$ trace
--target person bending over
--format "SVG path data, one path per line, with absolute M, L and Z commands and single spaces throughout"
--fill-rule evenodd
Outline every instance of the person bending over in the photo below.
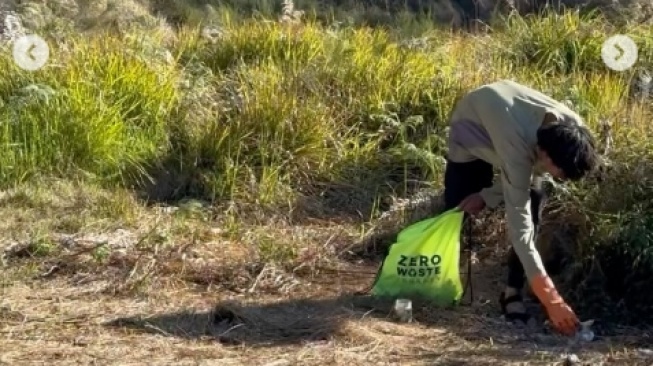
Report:
M 556 180 L 579 180 L 596 168 L 598 159 L 594 139 L 579 115 L 560 102 L 536 90 L 511 80 L 501 80 L 478 87 L 467 94 L 456 104 L 451 117 L 444 182 L 445 188 L 445 209 L 458 207 L 465 212 L 465 216 L 477 214 L 486 207 L 494 208 L 503 202 L 505 206 L 509 239 L 512 244 L 509 254 L 507 284 L 499 299 L 502 311 L 509 321 L 520 320 L 526 323 L 529 317 L 524 307 L 521 292 L 526 280 L 544 308 L 551 323 L 556 330 L 567 335 L 574 334 L 579 321 L 573 310 L 559 294 L 545 269 L 541 258 L 535 246 L 535 239 L 542 203 L 542 192 L 532 183 L 548 172 Z M 494 167 L 499 171 L 499 178 L 494 182 Z

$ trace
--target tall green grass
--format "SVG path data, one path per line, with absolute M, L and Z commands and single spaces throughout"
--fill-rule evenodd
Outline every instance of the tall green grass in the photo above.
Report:
M 457 99 L 467 90 L 498 78 L 511 77 L 573 103 L 595 129 L 600 118 L 622 118 L 631 74 L 607 71 L 600 58 L 600 45 L 607 31 L 613 29 L 603 18 L 572 13 L 560 15 L 551 12 L 540 18 L 511 17 L 490 35 L 462 35 L 434 29 L 420 38 L 396 43 L 394 34 L 378 28 L 334 28 L 310 21 L 292 23 L 224 18 L 213 40 L 202 36 L 201 28 L 183 27 L 173 45 L 155 39 L 99 35 L 91 38 L 79 37 L 56 51 L 49 67 L 34 73 L 18 70 L 6 53 L 1 56 L 5 72 L 0 80 L 4 124 L 1 172 L 4 185 L 35 175 L 86 173 L 103 179 L 130 182 L 162 161 L 178 161 L 183 173 L 192 177 L 193 191 L 217 199 L 235 198 L 268 202 L 287 197 L 307 184 L 349 180 L 352 169 L 363 171 L 360 184 L 383 185 L 390 177 L 388 172 L 411 167 L 421 180 L 437 182 L 441 173 L 447 118 Z M 643 46 L 640 65 L 650 64 L 651 52 Z M 629 29 L 634 36 L 646 35 L 651 29 L 641 26 Z M 169 63 L 158 56 L 166 51 Z M 645 38 L 636 39 L 645 47 Z M 624 127 L 617 123 L 615 132 Z
M 218 42 L 200 41 L 196 34 L 178 46 L 185 70 L 202 70 L 205 102 L 213 105 L 211 113 L 199 115 L 193 112 L 206 107 L 195 104 L 198 99 L 192 99 L 182 120 L 204 130 L 207 134 L 183 132 L 178 145 L 186 155 L 200 154 L 199 161 L 210 162 L 208 174 L 217 185 L 212 185 L 209 194 L 215 197 L 253 187 L 241 183 L 254 181 L 257 192 L 278 192 L 283 197 L 305 184 L 349 180 L 352 168 L 370 172 L 359 184 L 383 184 L 382 162 L 399 167 L 407 154 L 398 154 L 396 150 L 412 144 L 435 154 L 443 148 L 442 128 L 447 112 L 462 90 L 457 81 L 442 71 L 441 67 L 453 61 L 430 49 L 419 51 L 405 48 L 391 41 L 385 31 L 362 28 L 334 31 L 313 23 L 300 25 L 250 22 L 223 29 Z M 413 121 L 410 129 L 401 127 L 405 120 Z M 430 157 L 430 172 L 436 169 Z M 275 185 L 274 189 L 260 185 Z
M 601 57 L 601 48 L 604 41 L 611 35 L 622 33 L 634 39 L 640 51 L 639 67 L 649 67 L 652 53 L 651 48 L 650 26 L 612 22 L 604 15 L 597 11 L 586 13 L 577 10 L 560 13 L 547 9 L 543 15 L 529 15 L 524 17 L 515 15 L 502 16 L 504 23 L 499 23 L 497 29 L 501 31 L 499 36 L 510 46 L 503 48 L 502 56 L 513 63 L 536 68 L 550 77 L 567 73 L 576 73 L 599 72 L 608 70 Z
M 420 179 L 438 182 L 448 116 L 457 100 L 466 90 L 500 78 L 514 78 L 573 104 L 596 131 L 599 119 L 632 119 L 627 97 L 632 73 L 615 73 L 605 68 L 600 57 L 600 45 L 609 31 L 618 30 L 601 17 L 572 12 L 561 15 L 549 12 L 542 17 L 510 17 L 489 35 L 461 35 L 433 29 L 422 38 L 398 43 L 389 31 L 370 28 L 336 28 L 309 21 L 294 23 L 255 20 L 237 21 L 225 17 L 214 39 L 206 39 L 199 28 L 183 28 L 172 46 L 156 39 L 105 35 L 78 38 L 55 50 L 50 65 L 34 74 L 17 69 L 6 52 L 2 54 L 3 75 L 0 79 L 3 124 L 0 181 L 5 185 L 39 174 L 72 174 L 82 172 L 108 180 L 130 181 L 161 161 L 178 161 L 193 179 L 194 190 L 216 199 L 237 197 L 269 202 L 297 191 L 306 184 L 348 180 L 352 168 L 371 173 L 362 184 L 383 184 L 388 178 L 386 166 L 416 168 Z M 644 36 L 652 30 L 642 25 L 627 29 L 642 46 L 640 66 L 651 65 L 652 54 Z M 625 126 L 620 121 L 612 127 L 623 138 L 643 116 Z M 159 55 L 168 52 L 165 61 Z
M 0 110 L 2 151 L 0 155 L 0 181 L 4 186 L 40 175 L 89 175 L 108 181 L 122 180 L 126 174 L 137 174 L 144 162 L 157 159 L 167 148 L 166 119 L 174 108 L 177 95 L 175 85 L 176 71 L 172 68 L 153 68 L 151 62 L 138 58 L 136 46 L 110 38 L 82 39 L 81 42 L 70 43 L 71 53 L 56 52 L 48 67 L 33 73 L 19 69 L 6 54 L 2 54 L 0 61 L 3 71 L 0 83 L 0 99 L 3 106 Z

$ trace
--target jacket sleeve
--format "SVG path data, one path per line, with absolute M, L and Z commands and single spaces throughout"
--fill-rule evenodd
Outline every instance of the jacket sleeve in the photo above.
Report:
M 525 273 L 530 282 L 534 276 L 546 274 L 540 255 L 535 246 L 534 234 L 534 230 L 531 217 L 529 184 L 530 186 L 530 175 L 524 174 L 530 167 L 527 165 L 521 165 L 516 163 L 508 163 L 502 170 L 501 178 L 504 195 L 504 199 L 507 219 L 508 233 L 514 249 L 524 267 Z
M 532 148 L 520 135 L 516 127 L 518 124 L 507 110 L 486 105 L 484 109 L 482 105 L 477 113 L 484 116 L 489 123 L 483 123 L 503 164 L 500 168 L 500 184 L 483 191 L 482 195 L 488 198 L 488 206 L 497 203 L 498 190 L 501 189 L 505 206 L 508 235 L 513 247 L 523 266 L 529 282 L 535 275 L 546 274 L 540 255 L 535 246 L 533 225 L 531 217 L 530 188 L 534 167 Z
M 488 208 L 495 208 L 503 202 L 504 194 L 501 179 L 495 181 L 491 187 L 485 188 L 480 191 L 480 194 Z
M 530 176 L 522 178 L 516 185 L 507 178 L 511 176 L 520 177 L 521 169 L 528 170 L 527 166 L 523 166 L 520 170 L 516 165 L 508 165 L 514 167 L 513 169 L 506 168 L 502 169 L 501 176 L 492 187 L 483 189 L 480 193 L 488 207 L 495 208 L 503 201 L 505 202 L 509 237 L 529 279 L 534 275 L 545 273 L 539 253 L 535 247 L 534 236 L 534 229 L 532 224 L 530 208 L 530 194 L 529 185 L 531 181 Z

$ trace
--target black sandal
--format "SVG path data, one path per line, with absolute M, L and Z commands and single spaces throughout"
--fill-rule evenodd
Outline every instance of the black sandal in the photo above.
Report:
M 501 307 L 502 313 L 507 321 L 512 322 L 518 320 L 526 324 L 527 324 L 531 317 L 531 315 L 527 313 L 507 313 L 507 304 L 514 302 L 523 302 L 523 297 L 519 294 L 513 295 L 507 298 L 505 296 L 505 292 L 501 292 L 499 303 Z

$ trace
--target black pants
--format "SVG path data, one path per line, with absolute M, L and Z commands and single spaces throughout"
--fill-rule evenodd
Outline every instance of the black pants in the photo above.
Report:
M 447 160 L 444 182 L 445 188 L 445 209 L 447 210 L 457 206 L 462 200 L 471 194 L 479 192 L 481 189 L 492 186 L 494 177 L 492 165 L 482 160 L 477 160 L 466 163 L 456 163 Z M 525 273 L 522 264 L 513 247 L 511 247 L 508 260 L 508 272 L 507 285 L 518 290 L 522 289 L 525 283 Z M 538 230 L 540 208 L 543 204 L 543 194 L 538 190 L 530 189 L 532 219 L 534 224 L 535 232 Z

